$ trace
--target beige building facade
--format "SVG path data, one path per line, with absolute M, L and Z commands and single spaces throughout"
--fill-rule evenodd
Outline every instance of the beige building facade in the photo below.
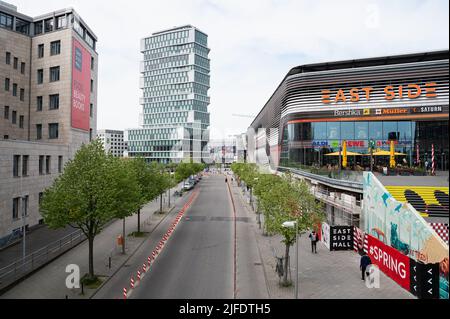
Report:
M 73 8 L 69 8 L 32 18 L 19 13 L 15 6 L 0 1 L 0 247 L 20 235 L 24 224 L 28 229 L 43 222 L 39 209 L 39 199 L 42 193 L 62 171 L 65 163 L 72 158 L 81 145 L 88 142 L 96 136 L 97 110 L 97 89 L 98 55 L 96 51 L 97 38 Z

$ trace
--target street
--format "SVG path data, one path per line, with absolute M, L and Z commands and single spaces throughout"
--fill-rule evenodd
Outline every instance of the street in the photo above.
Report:
M 128 298 L 195 298 L 267 298 L 262 269 L 251 270 L 257 262 L 255 254 L 257 250 L 255 240 L 238 240 L 236 255 L 234 249 L 234 235 L 233 208 L 228 190 L 223 175 L 210 175 L 205 177 L 191 192 L 198 191 L 198 197 L 194 200 L 156 260 Z M 123 298 L 122 291 L 124 287 L 129 287 L 131 275 L 136 278 L 136 273 L 170 225 L 180 207 L 176 207 L 170 216 L 165 219 L 123 267 L 95 294 L 94 298 Z M 238 235 L 252 233 L 245 227 L 252 227 L 245 223 L 245 219 L 238 219 Z M 234 296 L 235 284 L 234 255 L 237 256 L 236 279 L 236 296 Z

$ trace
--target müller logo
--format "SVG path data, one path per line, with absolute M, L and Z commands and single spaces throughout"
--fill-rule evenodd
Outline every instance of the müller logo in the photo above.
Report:
M 436 89 L 437 84 L 434 82 L 428 82 L 423 84 L 410 84 L 394 86 L 390 85 L 385 86 L 383 90 L 385 100 L 404 99 L 402 98 L 415 99 L 424 96 L 427 98 L 433 98 L 437 96 Z M 376 92 L 373 87 L 361 87 L 359 88 L 350 88 L 349 90 L 337 89 L 337 91 L 333 91 L 326 89 L 321 90 L 322 96 L 322 102 L 326 104 L 336 103 L 343 102 L 341 103 L 351 102 L 370 101 L 372 94 Z

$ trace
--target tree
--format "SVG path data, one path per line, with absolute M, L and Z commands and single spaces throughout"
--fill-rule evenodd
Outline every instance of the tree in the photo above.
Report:
M 123 212 L 129 203 L 128 198 L 133 198 L 136 190 L 133 186 L 129 187 L 129 183 L 133 185 L 133 179 L 131 175 L 117 169 L 116 159 L 106 154 L 99 140 L 95 140 L 90 143 L 82 145 L 72 160 L 67 161 L 63 172 L 44 193 L 40 208 L 46 224 L 51 228 L 59 228 L 68 225 L 81 230 L 87 237 L 89 248 L 88 262 L 89 266 L 88 279 L 95 280 L 93 257 L 93 245 L 95 236 L 100 233 L 104 225 L 113 218 Z
M 158 175 L 159 173 L 155 168 L 155 166 L 150 165 L 146 163 L 145 159 L 141 157 L 137 157 L 130 160 L 132 170 L 134 170 L 139 187 L 140 191 L 139 206 L 137 210 L 137 232 L 140 233 L 140 215 L 142 207 L 147 203 L 151 201 L 156 198 L 159 194 L 159 188 L 157 184 L 159 183 Z
M 125 228 L 125 222 L 126 218 L 134 214 L 140 207 L 142 203 L 142 191 L 134 164 L 134 160 L 125 158 L 120 158 L 114 157 L 112 160 L 112 169 L 115 171 L 116 185 L 118 192 L 116 196 L 121 199 L 115 215 L 115 217 L 123 220 L 123 232 L 122 253 L 125 254 L 126 235 Z
M 273 174 L 259 174 L 256 182 L 254 186 L 254 193 L 258 198 L 258 210 L 257 208 L 258 218 L 260 219 L 261 209 L 266 221 L 270 218 L 268 210 L 263 208 L 265 203 L 261 199 L 264 194 L 268 194 L 269 196 L 272 189 L 276 184 L 281 182 L 281 177 L 277 175 Z M 264 226 L 264 233 L 267 234 L 268 232 L 267 228 L 267 224 L 265 221 Z M 259 224 L 261 228 L 261 223 L 259 219 Z
M 294 221 L 298 223 L 298 230 L 300 234 L 316 225 L 324 219 L 322 204 L 317 201 L 304 180 L 298 180 L 289 175 L 285 175 L 276 183 L 270 189 L 270 191 L 265 191 L 260 195 L 262 204 L 268 213 L 268 218 L 266 221 L 266 225 L 269 231 L 273 233 L 282 235 L 283 239 L 282 241 L 285 245 L 285 268 L 283 282 L 284 286 L 288 284 L 287 276 L 289 263 L 289 251 L 296 239 L 296 229 L 282 227 L 282 224 L 287 221 Z

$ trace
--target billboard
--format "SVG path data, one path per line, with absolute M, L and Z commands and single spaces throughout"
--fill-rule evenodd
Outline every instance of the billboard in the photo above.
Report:
M 321 237 L 321 241 L 329 250 L 330 248 L 330 226 L 326 223 L 322 223 L 321 228 L 321 234 L 320 239 Z
M 402 253 L 370 235 L 367 235 L 367 250 L 368 254 L 371 259 L 373 264 L 377 265 L 384 273 L 408 291 L 410 290 L 410 258 Z
M 79 129 L 89 131 L 90 127 L 89 118 L 90 120 L 90 83 L 91 79 L 90 75 L 91 69 L 91 55 L 83 46 L 79 41 L 73 38 L 72 67 L 72 92 L 71 115 L 71 127 Z
M 331 226 L 330 231 L 330 250 L 334 251 L 335 250 L 353 250 L 353 226 Z

